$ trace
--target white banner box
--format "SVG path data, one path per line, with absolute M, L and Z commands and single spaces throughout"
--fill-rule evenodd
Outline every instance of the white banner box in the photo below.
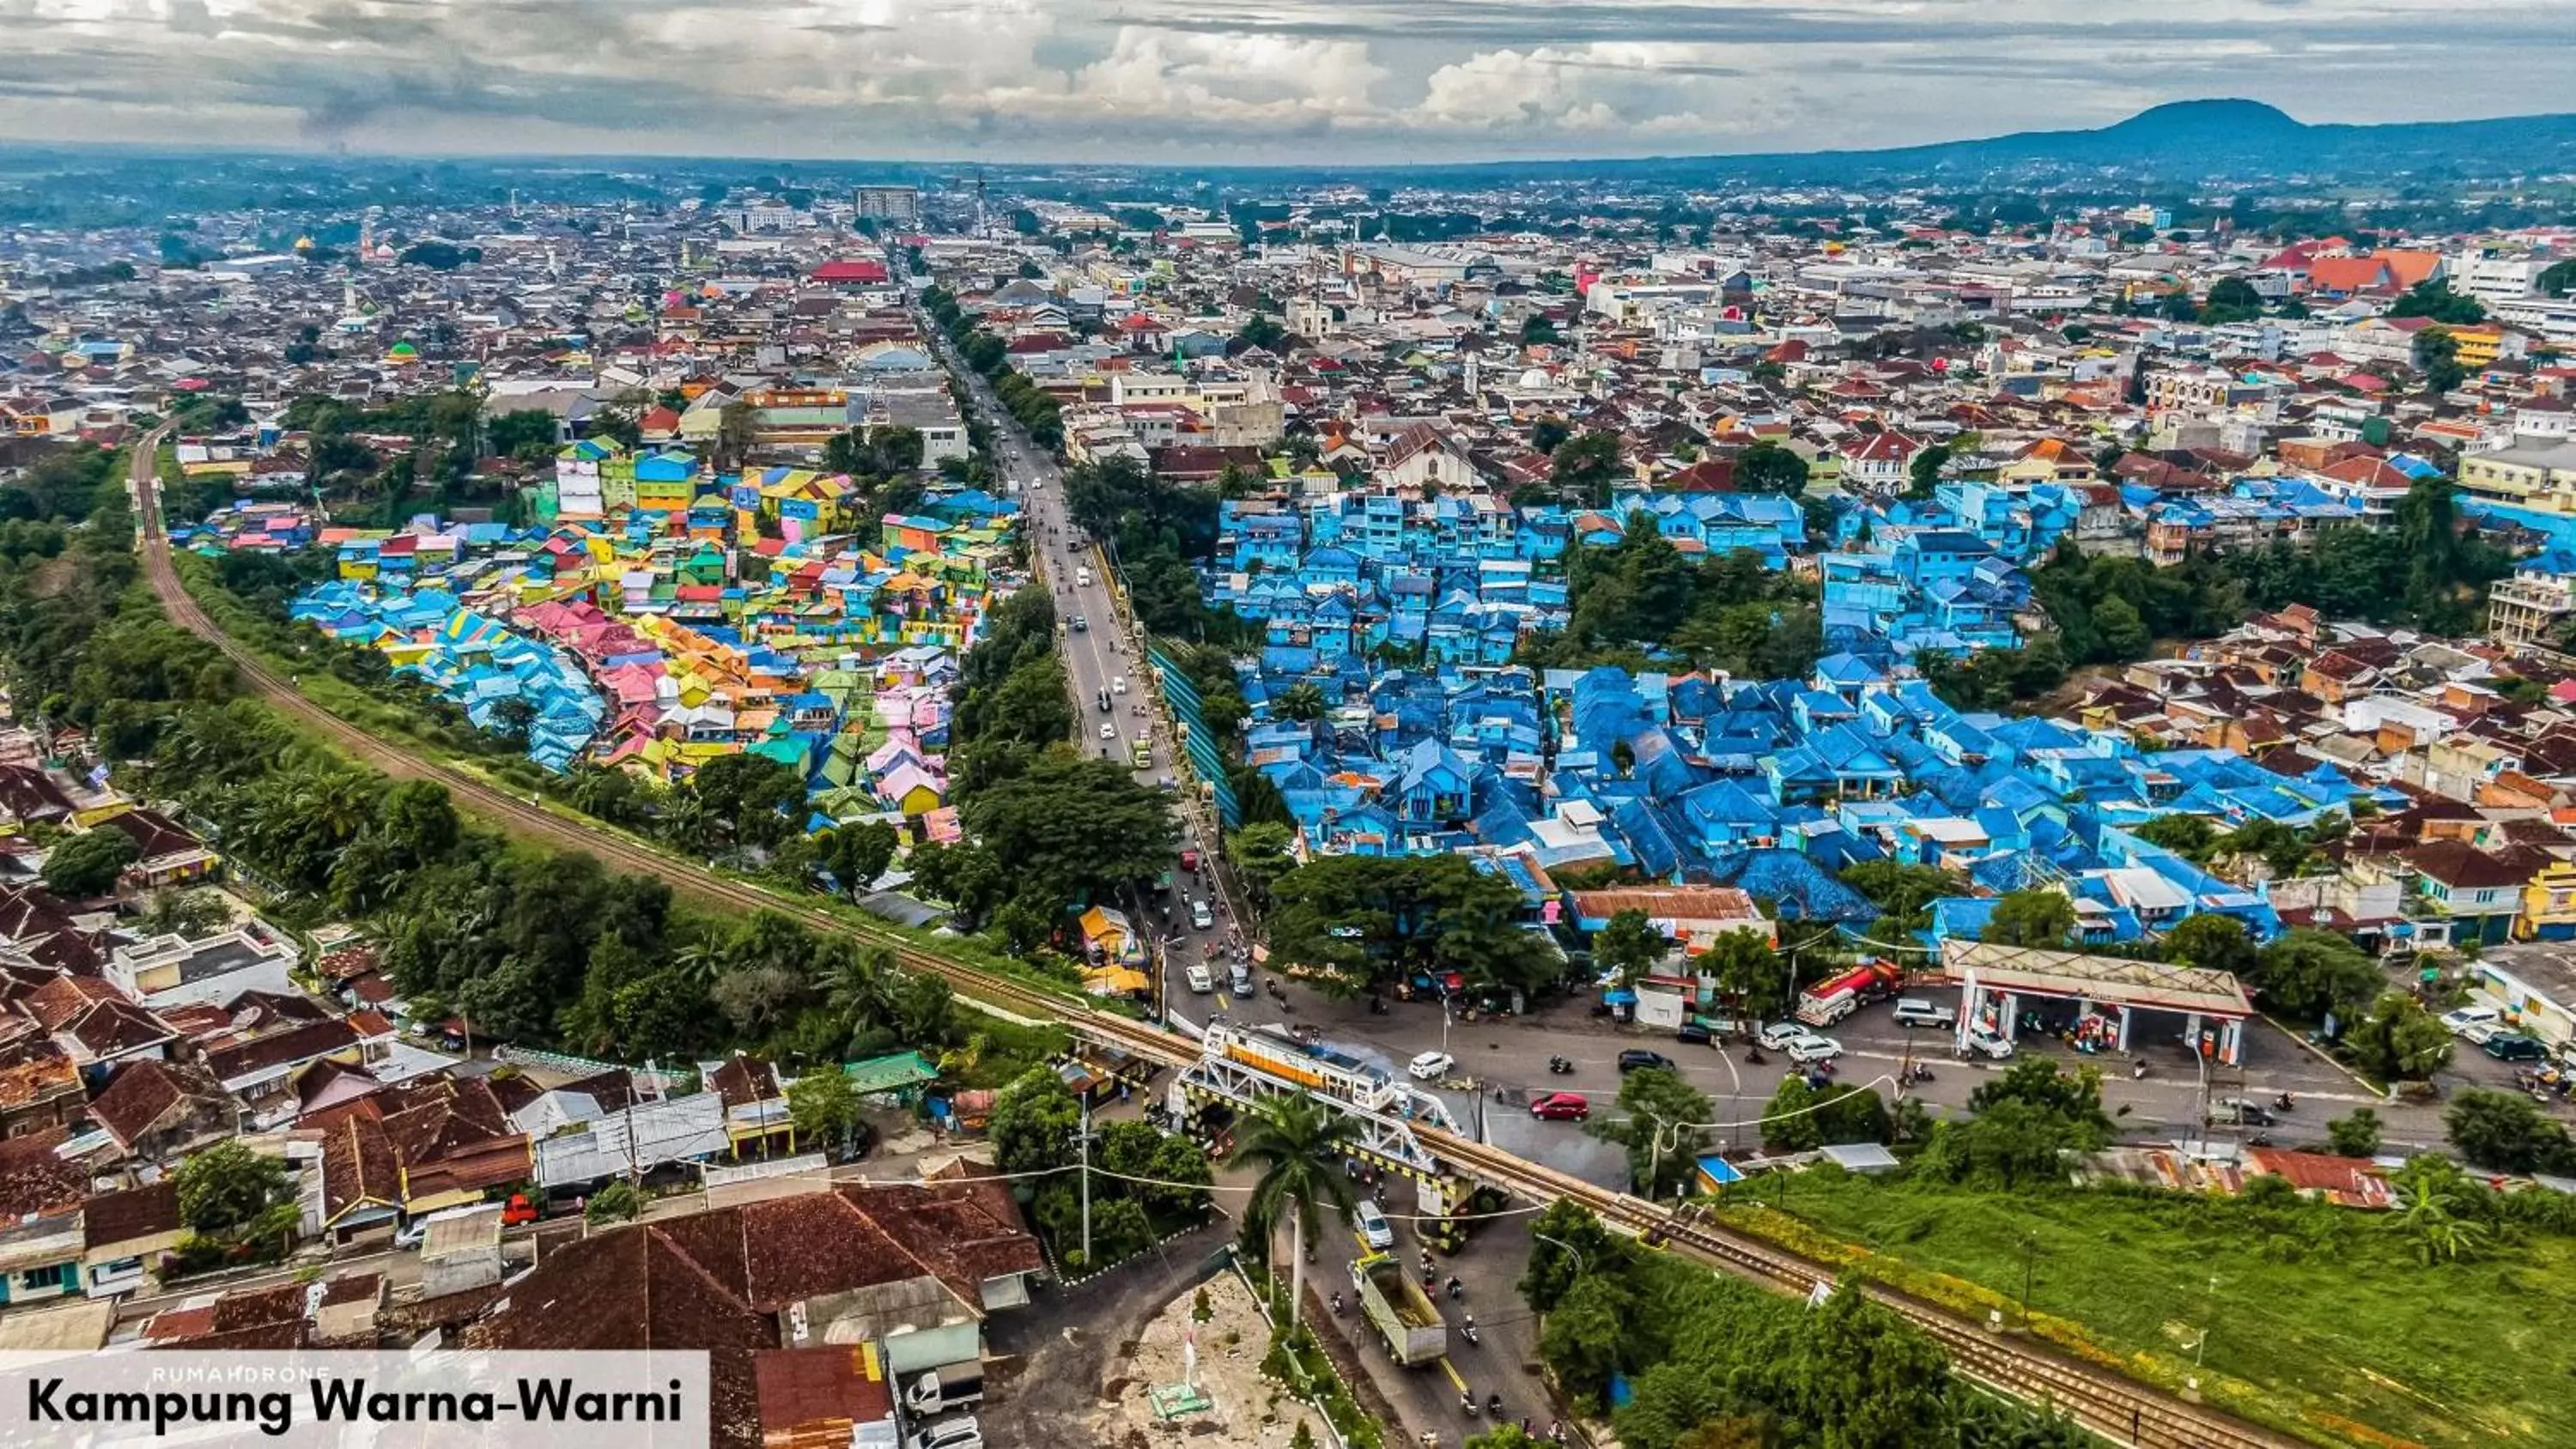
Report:
M 266 1449 L 712 1449 L 710 1371 L 706 1352 L 402 1352 L 141 1350 L 86 1354 L 0 1353 L 0 1449 L 258 1445 Z

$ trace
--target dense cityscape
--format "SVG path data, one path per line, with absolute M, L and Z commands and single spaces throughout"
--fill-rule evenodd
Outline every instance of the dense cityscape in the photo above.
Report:
M 704 1353 L 708 1443 L 790 1449 L 1162 1444 L 1355 1449 L 2576 1445 L 2576 1138 L 2576 171 L 2566 124 L 2308 128 L 2252 102 L 2200 102 L 2104 128 L 1828 158 L 1285 169 L 0 152 L 0 1202 L 0 1349 Z

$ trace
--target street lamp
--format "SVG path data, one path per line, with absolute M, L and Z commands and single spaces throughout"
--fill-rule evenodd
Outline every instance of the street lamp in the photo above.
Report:
M 1578 1275 L 1588 1274 L 1588 1259 L 1580 1249 L 1560 1238 L 1533 1230 L 1532 1235 L 1533 1239 L 1551 1244 L 1574 1256 L 1578 1265 Z

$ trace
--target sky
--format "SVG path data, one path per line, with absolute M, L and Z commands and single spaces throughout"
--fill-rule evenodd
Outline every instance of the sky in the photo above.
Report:
M 554 153 L 1064 162 L 1342 164 L 1853 149 L 2108 123 L 2162 101 L 2223 96 L 2262 99 L 2312 123 L 2434 120 L 2576 109 L 2576 7 L 2567 0 L 694 0 L 0 0 L 0 142 L 106 142 L 425 153 Z

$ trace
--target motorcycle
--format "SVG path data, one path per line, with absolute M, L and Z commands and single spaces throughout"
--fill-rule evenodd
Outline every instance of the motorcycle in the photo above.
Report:
M 2287 1112 L 2294 1110 L 2295 1106 L 2295 1097 L 2293 1093 L 2288 1091 L 2283 1091 L 2277 1095 L 2275 1106 L 2278 1111 Z
M 1474 1346 L 1480 1343 L 1479 1336 L 1472 1315 L 1468 1315 L 1461 1324 L 1461 1335 L 1469 1345 Z
M 1573 1062 L 1562 1056 L 1551 1056 L 1548 1061 L 1548 1070 L 1551 1074 L 1560 1075 L 1571 1074 L 1575 1069 Z
M 1344 1306 L 1342 1295 L 1337 1291 L 1330 1296 L 1330 1310 L 1335 1317 L 1343 1316 Z
M 1471 1418 L 1478 1414 L 1480 1406 L 1471 1391 L 1462 1390 L 1460 1402 L 1462 1413 Z
M 1453 1275 L 1447 1280 L 1446 1289 L 1448 1297 L 1454 1302 L 1463 1299 L 1463 1284 L 1461 1279 Z
M 1487 1414 L 1498 1422 L 1502 1419 L 1504 1411 L 1503 1401 L 1499 1393 L 1490 1393 L 1486 1402 Z
M 1388 1014 L 1389 1008 L 1383 999 L 1374 996 L 1369 999 L 1368 1011 L 1373 1015 L 1383 1015 Z
M 1758 1046 L 1748 1046 L 1743 1058 L 1747 1064 L 1758 1065 L 1764 1065 L 1767 1060 Z

